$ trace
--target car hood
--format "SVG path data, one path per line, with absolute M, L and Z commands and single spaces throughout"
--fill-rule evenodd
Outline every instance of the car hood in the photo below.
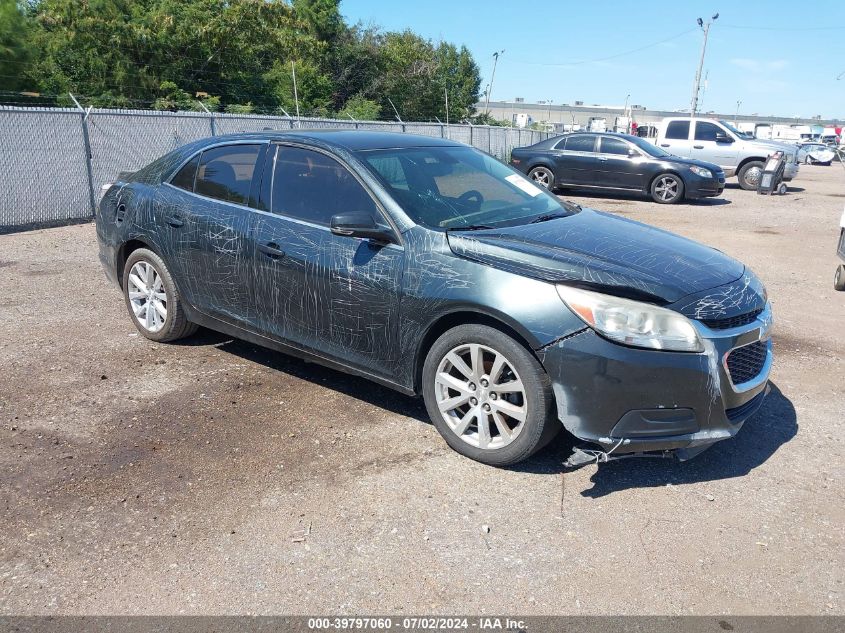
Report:
M 744 142 L 755 145 L 782 150 L 784 151 L 785 155 L 790 155 L 794 156 L 798 152 L 798 147 L 794 144 L 779 141 L 764 139 L 749 139 Z
M 458 256 L 517 273 L 548 281 L 593 288 L 616 295 L 673 303 L 688 295 L 733 282 L 744 274 L 744 265 L 715 249 L 647 225 L 590 209 L 583 210 L 567 217 L 534 224 L 475 231 L 468 233 L 448 233 L 448 241 L 452 252 Z
M 696 159 L 686 158 L 673 155 L 669 157 L 656 158 L 656 160 L 661 160 L 673 163 L 687 166 L 691 166 L 693 165 L 705 168 L 709 170 L 715 174 L 724 171 L 721 167 L 713 163 L 708 162 Z

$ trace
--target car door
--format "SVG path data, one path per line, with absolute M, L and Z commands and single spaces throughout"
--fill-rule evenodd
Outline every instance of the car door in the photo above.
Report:
M 268 156 L 257 210 L 253 211 L 250 230 L 253 243 L 253 293 L 256 303 L 256 330 L 304 350 L 389 378 L 398 353 L 398 312 L 405 251 L 400 244 L 377 243 L 371 240 L 332 234 L 330 228 L 331 216 L 346 212 L 367 212 L 381 225 L 391 225 L 373 196 L 347 167 L 331 156 L 314 148 L 281 144 L 275 146 Z
M 556 176 L 560 184 L 581 185 L 588 185 L 593 184 L 594 174 L 597 169 L 597 156 L 595 151 L 596 139 L 596 134 L 573 134 L 566 137 L 564 142 L 558 144 L 554 159 Z
M 167 194 L 162 202 L 167 207 L 162 214 L 159 231 L 166 236 L 164 249 L 179 290 L 192 306 L 204 313 L 231 323 L 240 324 L 249 321 L 252 303 L 250 295 L 249 202 L 252 191 L 256 165 L 267 144 L 239 143 L 211 147 L 196 155 L 174 175 L 167 187 Z
M 641 152 L 628 142 L 620 138 L 608 136 L 600 136 L 597 154 L 598 164 L 598 170 L 596 174 L 596 185 L 624 189 L 642 189 L 644 185 L 644 178 L 643 168 L 646 161 Z
M 674 155 L 686 158 L 690 158 L 692 154 L 692 145 L 690 136 L 691 132 L 690 120 L 673 120 L 668 122 L 663 137 L 659 139 L 658 143 L 660 147 Z
M 720 166 L 725 170 L 734 170 L 737 164 L 737 151 L 734 146 L 733 140 L 722 127 L 710 121 L 696 120 L 694 125 L 692 149 L 692 158 L 712 163 Z

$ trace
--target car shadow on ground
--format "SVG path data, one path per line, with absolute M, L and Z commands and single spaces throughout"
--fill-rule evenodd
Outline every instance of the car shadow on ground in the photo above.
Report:
M 616 201 L 625 202 L 629 201 L 636 202 L 651 201 L 651 197 L 636 193 L 616 192 L 611 193 L 573 189 L 559 189 L 554 191 L 556 195 L 566 200 L 572 200 L 573 198 L 602 200 L 606 204 L 613 205 Z M 731 204 L 731 201 L 720 197 L 713 197 L 694 200 L 684 200 L 683 202 L 673 205 L 664 205 L 673 207 L 686 206 L 718 206 Z M 659 205 L 655 201 L 654 205 Z
M 211 346 L 244 359 L 345 394 L 400 415 L 430 424 L 422 398 L 408 396 L 363 378 L 348 374 L 280 352 L 266 348 L 201 327 L 196 335 L 175 342 L 174 344 L 193 346 Z
M 767 460 L 784 444 L 790 441 L 797 433 L 797 416 L 791 401 L 772 383 L 772 389 L 760 410 L 746 422 L 736 437 L 720 442 L 690 461 L 680 462 L 673 459 L 651 458 L 634 458 L 601 463 L 591 477 L 592 487 L 582 492 L 582 496 L 596 498 L 628 489 L 686 484 L 744 476 Z M 202 328 L 195 335 L 174 344 L 194 346 L 211 346 L 249 361 L 347 395 L 402 416 L 431 425 L 422 398 L 405 395 L 370 381 Z M 573 471 L 563 465 L 575 445 L 582 444 L 566 432 L 561 432 L 550 445 L 526 461 L 506 468 L 518 472 L 556 475 Z
M 773 383 L 772 389 L 760 410 L 746 422 L 734 438 L 719 442 L 692 460 L 681 462 L 672 459 L 652 458 L 631 458 L 599 464 L 590 479 L 594 486 L 581 492 L 583 497 L 597 498 L 628 489 L 689 484 L 744 476 L 765 462 L 782 446 L 794 438 L 798 428 L 796 412 L 792 403 Z M 562 465 L 572 449 L 573 442 L 569 434 L 563 434 L 553 445 L 515 468 L 522 471 L 545 473 L 562 473 L 571 472 Z

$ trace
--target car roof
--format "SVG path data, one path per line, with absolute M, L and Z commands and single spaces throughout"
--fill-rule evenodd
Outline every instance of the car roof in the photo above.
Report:
M 208 144 L 240 140 L 298 140 L 307 142 L 311 141 L 330 146 L 341 147 L 350 151 L 359 151 L 419 147 L 458 147 L 463 145 L 457 142 L 436 137 L 398 132 L 389 132 L 370 130 L 330 129 L 297 129 L 280 131 L 270 130 L 259 132 L 231 134 L 223 136 L 217 136 L 206 139 Z

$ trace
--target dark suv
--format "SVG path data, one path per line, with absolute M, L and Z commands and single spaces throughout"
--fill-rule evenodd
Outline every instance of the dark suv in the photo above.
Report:
M 668 204 L 677 203 L 687 199 L 696 199 L 721 195 L 725 185 L 725 174 L 718 165 L 674 156 L 642 138 L 625 134 L 609 133 L 572 133 L 542 141 L 534 145 L 512 150 L 511 164 L 544 188 L 554 189 L 564 187 L 642 192 L 658 203 Z
M 144 337 L 168 342 L 193 333 L 200 325 L 371 379 L 407 394 L 422 394 L 433 423 L 452 447 L 475 460 L 502 465 L 525 459 L 563 428 L 607 453 L 655 452 L 690 457 L 716 441 L 733 436 L 763 401 L 771 364 L 770 309 L 762 283 L 740 263 L 711 248 L 648 226 L 564 202 L 484 153 L 445 139 L 370 132 L 301 130 L 211 138 L 181 148 L 113 184 L 104 195 L 97 217 L 100 257 L 108 276 L 121 288 L 131 318 Z

